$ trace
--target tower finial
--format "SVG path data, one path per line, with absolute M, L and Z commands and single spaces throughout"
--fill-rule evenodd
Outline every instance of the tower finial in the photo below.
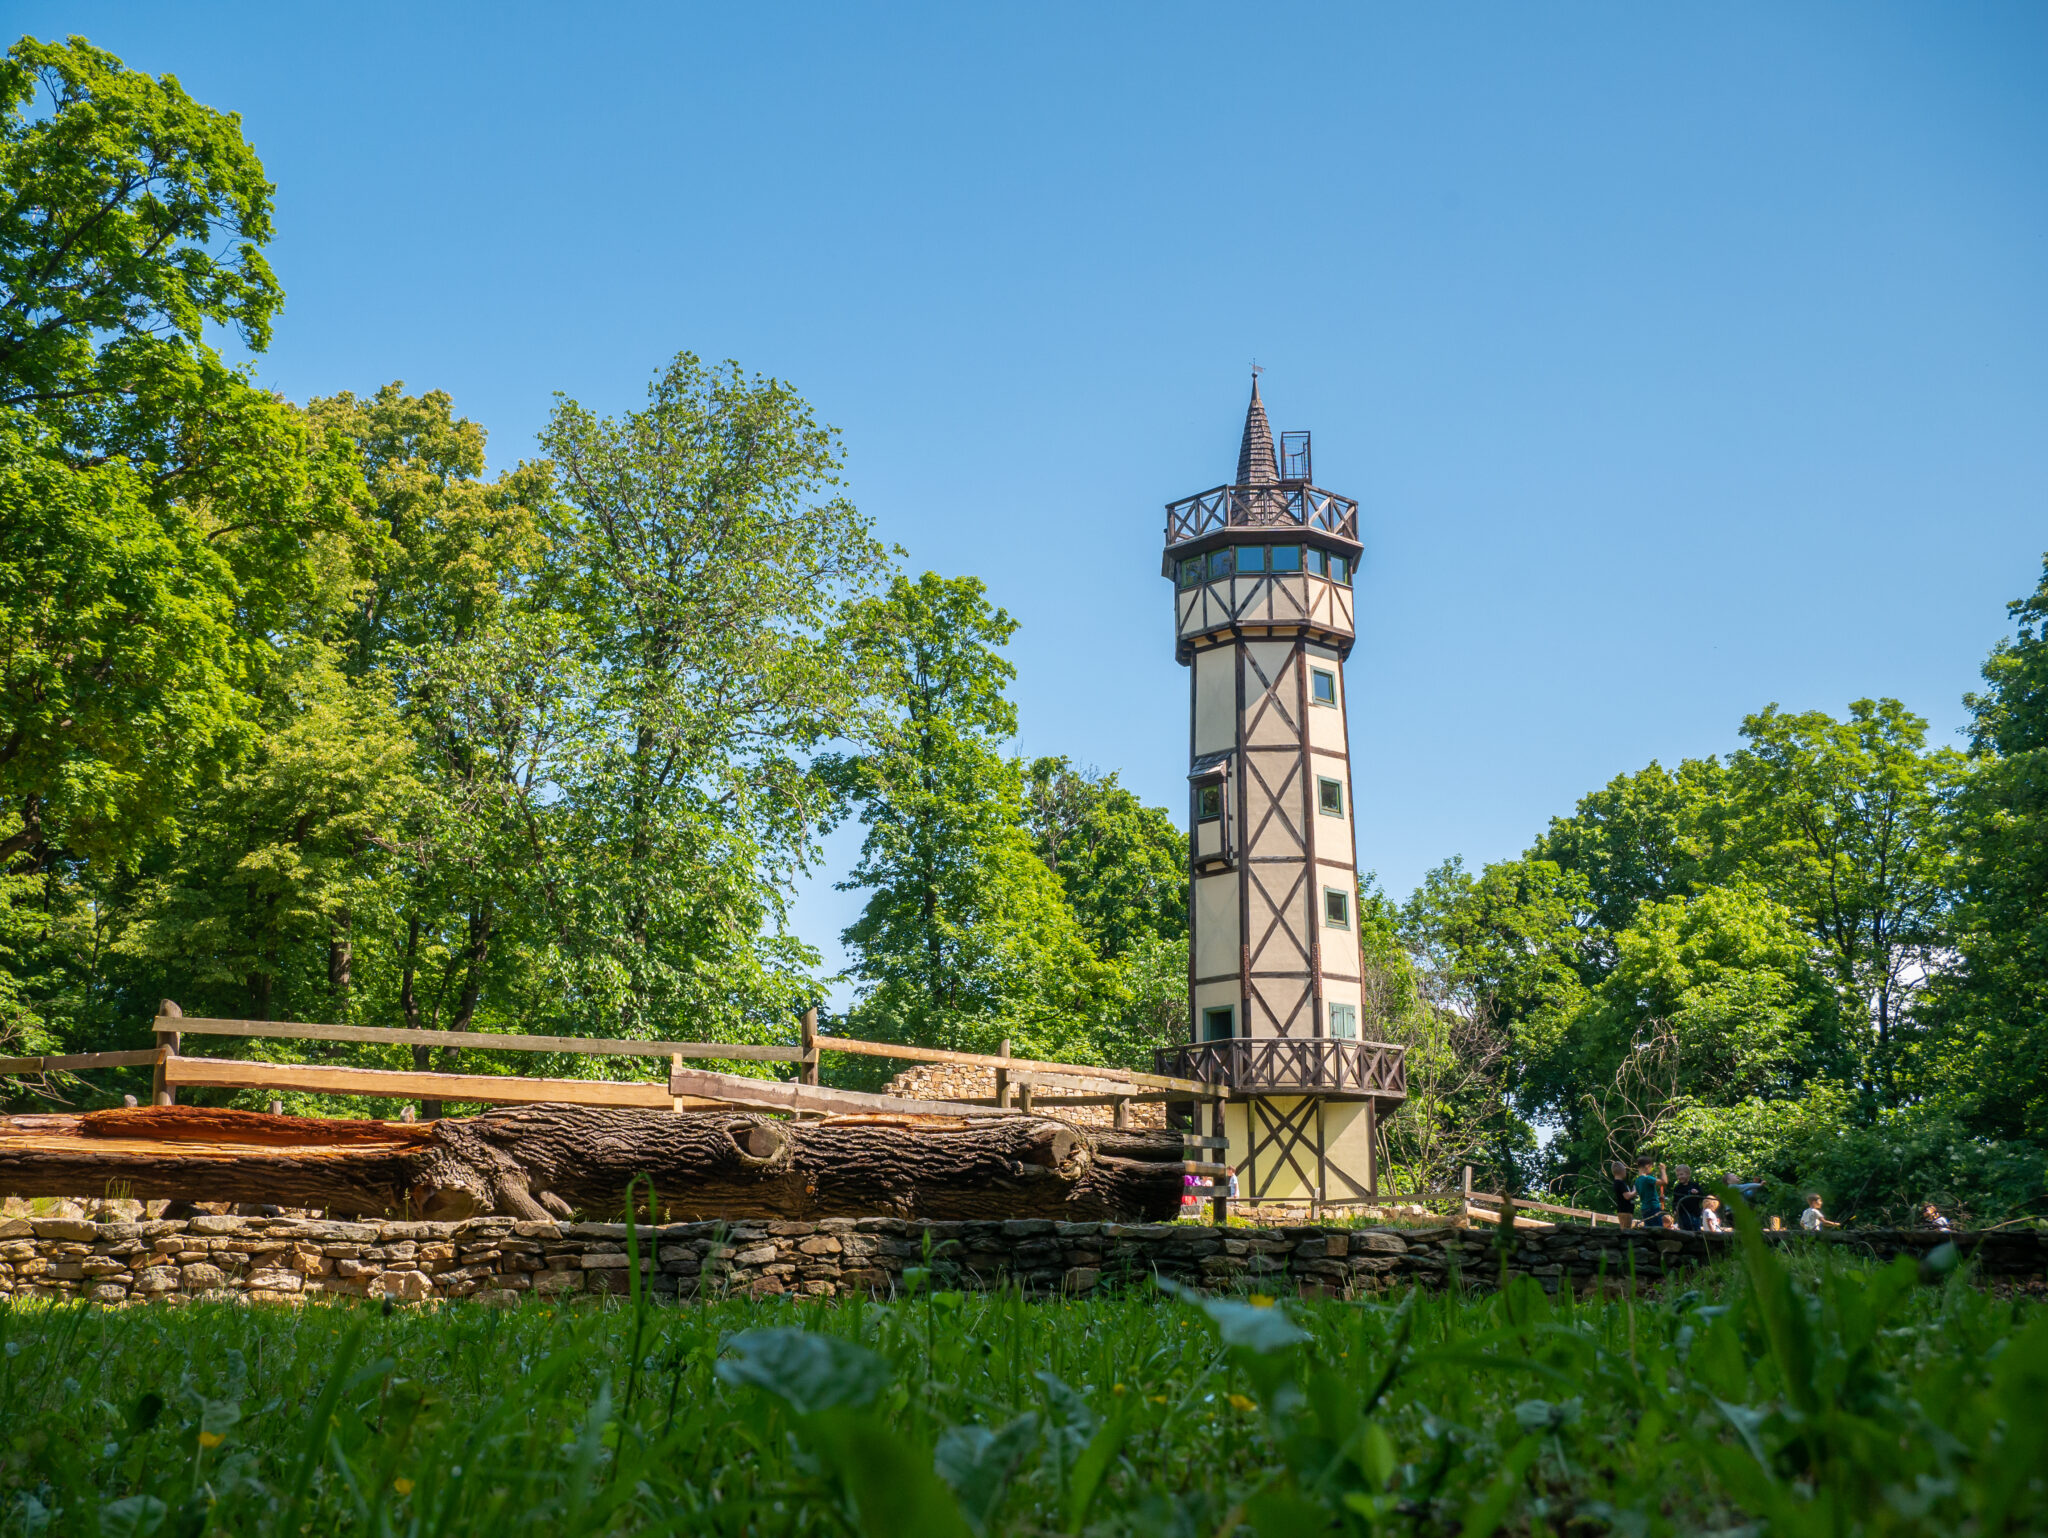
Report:
M 1259 393 L 1258 376 L 1263 371 L 1254 361 L 1252 389 L 1242 440 L 1235 484 L 1239 486 L 1270 486 L 1278 482 L 1278 468 L 1272 431 Z

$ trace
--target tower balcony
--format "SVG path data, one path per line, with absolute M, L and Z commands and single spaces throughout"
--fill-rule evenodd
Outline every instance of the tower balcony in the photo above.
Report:
M 1405 1047 L 1343 1037 L 1235 1037 L 1154 1051 L 1156 1073 L 1224 1086 L 1238 1095 L 1315 1095 L 1342 1100 L 1371 1099 L 1384 1102 L 1406 1099 Z
M 1167 549 L 1235 528 L 1269 531 L 1297 529 L 1330 535 L 1355 545 L 1359 543 L 1356 501 L 1300 481 L 1285 481 L 1274 484 L 1219 486 L 1168 505 L 1165 538 Z

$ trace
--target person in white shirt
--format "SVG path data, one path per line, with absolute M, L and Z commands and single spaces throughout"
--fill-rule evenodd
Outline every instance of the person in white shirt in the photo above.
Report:
M 1839 1223 L 1825 1218 L 1822 1211 L 1823 1199 L 1820 1194 L 1816 1193 L 1809 1196 L 1807 1206 L 1800 1215 L 1800 1223 L 1803 1230 L 1816 1234 L 1824 1227 L 1840 1227 Z
M 1728 1226 L 1722 1219 L 1720 1210 L 1721 1204 L 1718 1197 L 1707 1196 L 1702 1203 L 1700 1227 L 1700 1231 L 1705 1232 L 1720 1233 L 1728 1231 Z

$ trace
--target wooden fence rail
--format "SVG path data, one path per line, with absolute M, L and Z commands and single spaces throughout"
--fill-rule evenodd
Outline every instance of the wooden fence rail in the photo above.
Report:
M 167 1000 L 155 1022 L 156 1048 L 93 1054 L 0 1058 L 0 1076 L 153 1065 L 152 1100 L 172 1105 L 179 1087 L 243 1088 L 501 1104 L 562 1103 L 683 1109 L 696 1106 L 739 1105 L 816 1114 L 843 1112 L 979 1116 L 1029 1114 L 1035 1105 L 1115 1104 L 1121 1127 L 1131 1101 L 1221 1100 L 1228 1089 L 1199 1081 L 1100 1066 L 1059 1063 L 818 1035 L 815 1012 L 805 1014 L 799 1046 L 524 1035 L 186 1016 Z M 346 1042 L 433 1048 L 668 1060 L 664 1080 L 609 1081 L 280 1063 L 190 1056 L 181 1050 L 187 1036 Z M 997 1094 L 985 1100 L 939 1102 L 821 1087 L 817 1083 L 817 1054 L 825 1051 L 902 1060 L 995 1068 Z M 690 1059 L 792 1063 L 799 1069 L 796 1084 L 684 1067 Z

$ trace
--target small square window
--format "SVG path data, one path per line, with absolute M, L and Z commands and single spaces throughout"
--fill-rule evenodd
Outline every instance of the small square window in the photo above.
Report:
M 1337 703 L 1336 679 L 1334 672 L 1322 669 L 1311 669 L 1311 697 L 1314 704 L 1333 706 Z
M 1325 918 L 1327 927 L 1350 928 L 1349 914 L 1350 908 L 1349 894 L 1342 889 L 1325 888 Z
M 1197 821 L 1208 821 L 1220 818 L 1223 812 L 1223 789 L 1220 783 L 1212 781 L 1199 786 L 1197 790 Z
M 1203 1012 L 1203 1041 L 1222 1041 L 1231 1039 L 1234 1035 L 1234 1010 L 1232 1006 L 1206 1008 Z
M 1329 574 L 1332 580 L 1340 584 L 1348 584 L 1349 578 L 1349 565 L 1345 557 L 1334 555 L 1329 558 Z
M 1328 1035 L 1333 1038 L 1355 1040 L 1357 1035 L 1356 1008 L 1349 1004 L 1331 1002 L 1328 1007 Z
M 1236 548 L 1236 558 L 1237 570 L 1241 573 L 1255 573 L 1264 571 L 1266 567 L 1266 546 L 1241 546 Z
M 1233 571 L 1232 550 L 1227 547 L 1210 553 L 1208 557 L 1208 576 L 1211 581 L 1229 577 Z
M 1324 551 L 1311 547 L 1306 550 L 1306 569 L 1310 574 L 1319 576 L 1326 574 L 1326 556 Z
M 1288 545 L 1269 547 L 1269 569 L 1274 572 L 1295 572 L 1301 569 L 1301 546 Z
M 1193 588 L 1202 582 L 1204 563 L 1200 558 L 1180 561 L 1178 575 L 1180 588 L 1184 590 Z
M 1324 777 L 1318 780 L 1319 808 L 1322 814 L 1337 817 L 1344 816 L 1344 789 L 1341 780 Z

